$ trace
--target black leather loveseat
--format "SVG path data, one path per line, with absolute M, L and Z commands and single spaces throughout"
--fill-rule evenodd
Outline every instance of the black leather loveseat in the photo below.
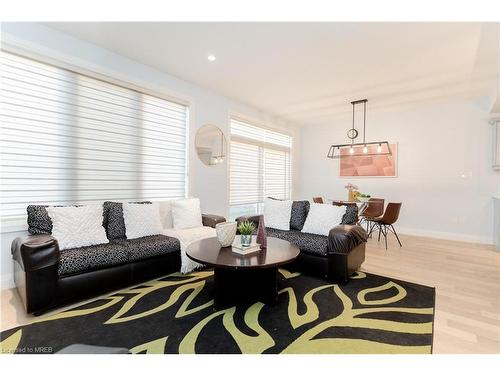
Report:
M 178 239 L 162 235 L 149 236 L 130 240 L 110 238 L 110 233 L 107 229 L 109 243 L 59 251 L 57 239 L 48 234 L 36 234 L 23 238 L 17 238 L 12 242 L 11 250 L 14 261 L 14 281 L 27 313 L 40 314 L 57 307 L 143 281 L 178 271 L 181 266 L 180 244 Z M 226 220 L 222 217 L 215 215 L 202 215 L 203 225 L 214 227 L 218 223 Z M 104 210 L 104 226 L 108 218 L 109 211 Z
M 349 277 L 361 266 L 365 259 L 365 244 L 367 240 L 367 233 L 361 226 L 357 225 L 357 206 L 347 206 L 346 213 L 342 219 L 342 224 L 331 229 L 328 236 L 301 232 L 311 204 L 307 201 L 293 201 L 289 231 L 266 227 L 267 236 L 279 238 L 290 242 L 298 246 L 300 250 L 300 254 L 296 261 L 285 267 L 293 270 L 297 270 L 309 274 L 344 283 L 349 281 Z M 258 224 L 259 216 L 243 216 L 236 219 L 240 222 L 248 220 Z

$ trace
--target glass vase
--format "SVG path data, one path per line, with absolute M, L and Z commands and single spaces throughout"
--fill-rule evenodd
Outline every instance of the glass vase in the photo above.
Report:
M 251 244 L 252 239 L 252 235 L 250 234 L 242 234 L 241 236 L 240 234 L 241 241 L 241 245 L 244 247 L 249 247 Z

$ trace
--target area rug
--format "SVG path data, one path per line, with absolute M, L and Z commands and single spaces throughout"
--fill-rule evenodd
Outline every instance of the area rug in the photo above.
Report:
M 280 269 L 279 298 L 275 307 L 255 301 L 221 310 L 214 310 L 212 295 L 213 271 L 199 271 L 186 276 L 175 274 L 128 289 L 64 312 L 42 317 L 36 322 L 0 333 L 2 352 L 21 353 L 55 352 L 74 343 L 127 348 L 134 353 L 432 353 L 435 294 L 434 288 L 360 272 L 343 286 L 317 278 Z

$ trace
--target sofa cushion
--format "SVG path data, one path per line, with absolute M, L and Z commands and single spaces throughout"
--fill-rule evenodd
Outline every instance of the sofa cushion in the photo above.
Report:
M 126 229 L 123 214 L 123 206 L 121 202 L 106 201 L 103 205 L 103 225 L 106 231 L 107 236 L 110 241 L 126 239 Z M 151 201 L 145 201 L 141 202 L 132 202 L 130 203 L 145 204 L 151 204 Z
M 49 207 L 81 207 L 81 205 L 70 205 L 66 206 L 58 205 L 54 206 L 42 205 L 27 205 L 27 216 L 28 232 L 31 234 L 52 234 L 53 224 L 52 220 L 49 216 L 47 209 Z
M 123 216 L 123 212 L 122 203 L 116 202 L 106 201 L 103 205 L 103 225 L 106 231 L 107 236 L 110 241 L 122 239 L 126 238 L 125 232 L 126 233 L 124 221 Z
M 330 229 L 341 224 L 344 215 L 346 211 L 346 206 L 338 206 L 326 204 L 312 203 L 307 217 L 303 227 L 302 232 L 307 233 L 328 236 Z
M 290 229 L 295 230 L 302 230 L 304 224 L 307 217 L 309 211 L 310 205 L 309 201 L 306 200 L 302 201 L 293 201 L 292 208 L 290 220 Z
M 122 241 L 118 242 L 124 245 L 128 254 L 128 257 L 131 262 L 152 257 L 171 253 L 176 251 L 180 251 L 180 243 L 178 239 L 162 235 L 154 235 Z
M 302 230 L 304 224 L 306 220 L 310 207 L 310 202 L 306 200 L 302 201 L 293 201 L 292 206 L 290 218 L 290 229 L 295 230 Z M 272 197 L 268 197 L 268 199 L 277 200 L 282 200 Z
M 72 274 L 86 272 L 103 268 L 114 266 L 128 262 L 127 248 L 121 244 L 113 243 L 109 243 L 103 244 L 63 250 L 60 253 L 60 257 L 58 269 L 59 276 L 64 276 Z
M 358 221 L 358 206 L 356 205 L 347 205 L 345 214 L 343 215 L 341 224 L 346 225 L 355 225 Z
M 27 214 L 28 232 L 31 234 L 51 234 L 53 225 L 51 220 L 46 209 L 47 206 L 41 205 L 28 205 L 27 208 Z
M 52 236 L 57 239 L 60 251 L 69 249 L 109 243 L 105 230 L 102 225 L 103 217 L 103 209 L 102 205 L 87 205 L 85 206 L 49 207 L 47 207 L 47 212 L 53 223 Z
M 160 216 L 163 229 L 166 229 L 173 228 L 172 208 L 170 199 L 166 201 L 160 201 L 158 202 L 159 206 Z
M 199 198 L 189 198 L 176 200 L 171 201 L 171 211 L 174 229 L 186 229 L 199 227 L 203 226 L 202 222 L 202 218 L 200 202 Z
M 321 256 L 326 256 L 328 253 L 328 236 L 318 235 L 319 234 L 304 233 L 300 231 L 296 230 L 284 231 L 271 228 L 266 228 L 267 234 L 269 236 L 285 240 L 289 242 L 298 246 L 301 252 Z
M 161 234 L 163 230 L 160 217 L 159 207 L 158 203 L 144 204 L 124 203 L 122 206 L 123 210 L 123 214 L 126 230 L 126 235 L 127 239 L 134 239 Z

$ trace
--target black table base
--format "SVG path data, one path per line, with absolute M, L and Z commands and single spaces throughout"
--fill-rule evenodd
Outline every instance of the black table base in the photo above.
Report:
M 268 267 L 270 268 L 250 269 L 246 269 L 214 268 L 214 305 L 215 309 L 220 309 L 229 307 L 239 303 L 257 302 L 258 301 L 271 305 L 275 305 L 278 298 L 278 267 Z

